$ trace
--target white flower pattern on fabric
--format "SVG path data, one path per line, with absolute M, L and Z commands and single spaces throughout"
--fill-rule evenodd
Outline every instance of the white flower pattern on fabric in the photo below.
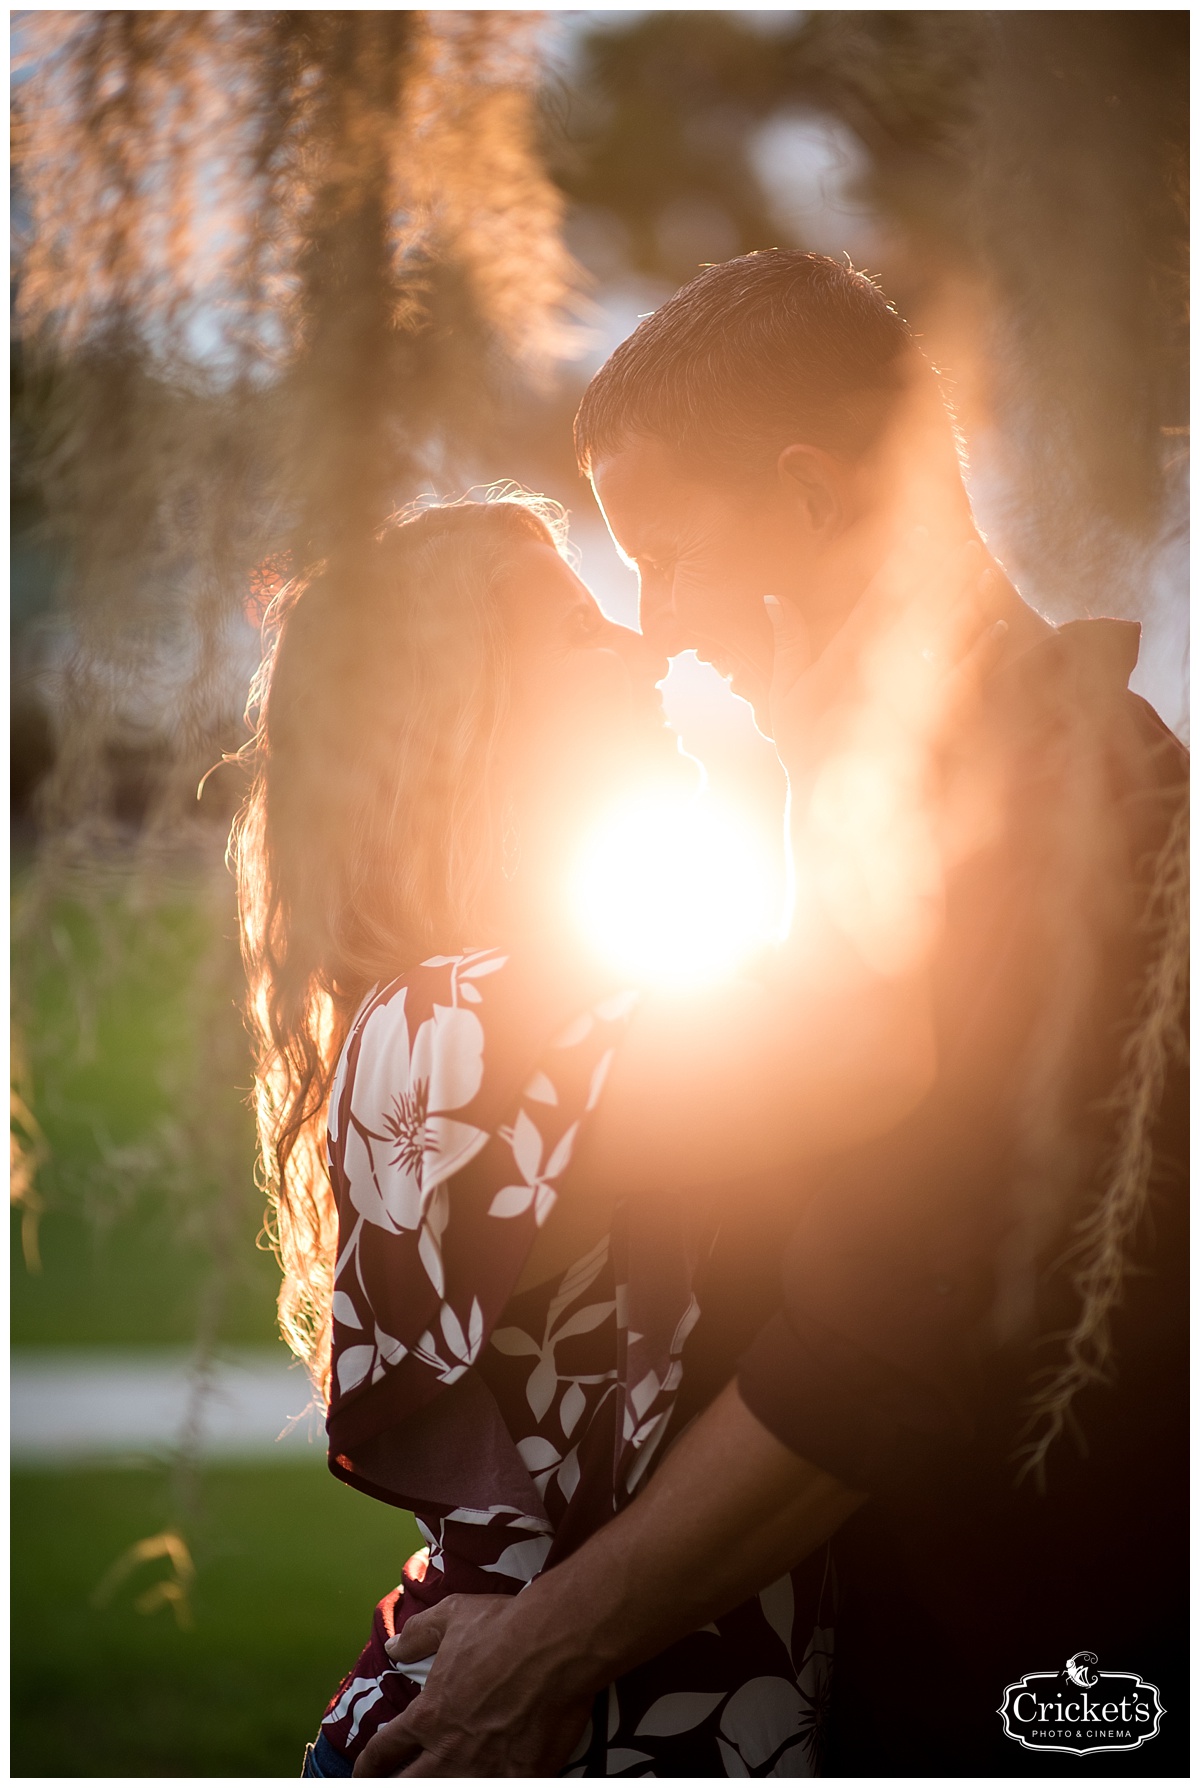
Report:
M 544 1164 L 542 1160 L 544 1145 L 541 1134 L 525 1111 L 521 1108 L 511 1129 L 500 1133 L 511 1143 L 515 1164 L 525 1183 L 503 1187 L 494 1197 L 489 1208 L 489 1216 L 506 1218 L 522 1215 L 533 1205 L 535 1220 L 539 1228 L 544 1224 L 557 1198 L 557 1192 L 552 1182 L 559 1178 L 569 1164 L 578 1131 L 578 1123 L 571 1125 L 558 1140 Z
M 376 1007 L 363 1026 L 342 1157 L 350 1203 L 369 1222 L 394 1231 L 418 1228 L 434 1190 L 466 1164 L 487 1141 L 487 1131 L 452 1116 L 476 1096 L 483 1079 L 483 1031 L 477 1014 L 462 1008 L 437 1006 L 410 1041 L 403 989 L 394 998 Z
M 374 990 L 360 1005 L 339 1061 L 330 1098 L 328 1140 L 331 1169 L 336 1158 L 344 1194 L 357 1219 L 340 1247 L 333 1304 L 335 1333 L 366 1332 L 335 1348 L 334 1385 L 340 1397 L 379 1381 L 412 1352 L 446 1384 L 455 1382 L 475 1359 L 482 1344 L 482 1317 L 478 1307 L 461 1317 L 444 1301 L 446 1290 L 442 1243 L 451 1212 L 446 1185 L 489 1141 L 489 1131 L 457 1116 L 479 1094 L 484 1072 L 484 1038 L 479 1016 L 458 1002 L 481 1003 L 478 981 L 504 967 L 506 957 L 484 950 L 430 964 L 450 971 L 442 984 L 449 1003 L 434 1000 L 415 1026 L 404 982 Z M 359 1262 L 366 1224 L 395 1236 L 415 1235 L 420 1265 L 443 1306 L 439 1314 L 440 1337 L 428 1331 L 406 1343 L 379 1326 L 365 1297 Z
M 526 1383 L 525 1396 L 535 1421 L 541 1422 L 565 1383 L 559 1415 L 568 1439 L 584 1408 L 583 1385 L 601 1382 L 594 1374 L 563 1379 L 560 1375 L 554 1352 L 561 1343 L 595 1330 L 616 1311 L 615 1299 L 603 1300 L 573 1311 L 572 1306 L 595 1281 L 609 1261 L 607 1237 L 568 1270 L 549 1305 L 540 1341 L 523 1329 L 512 1327 L 497 1328 L 491 1338 L 491 1346 L 504 1355 L 534 1357 L 537 1361 Z M 548 1463 L 560 1464 L 557 1455 L 551 1463 L 543 1459 L 537 1469 L 540 1473 Z M 541 1492 L 546 1481 L 534 1477 Z M 538 1448 L 548 1443 L 538 1440 Z
M 455 1383 L 477 1359 L 483 1342 L 483 1314 L 476 1298 L 472 1303 L 466 1332 L 449 1303 L 443 1303 L 440 1314 L 441 1342 L 429 1330 L 423 1333 L 415 1350 L 417 1358 L 434 1370 L 445 1385 Z M 440 1349 L 443 1344 L 449 1359 L 443 1358 Z
M 352 1743 L 357 1736 L 363 1716 L 382 1699 L 382 1691 L 378 1678 L 362 1678 L 356 1677 L 345 1690 L 333 1709 L 326 1716 L 326 1722 L 335 1723 L 349 1716 L 352 1720 L 347 1737 L 347 1742 Z

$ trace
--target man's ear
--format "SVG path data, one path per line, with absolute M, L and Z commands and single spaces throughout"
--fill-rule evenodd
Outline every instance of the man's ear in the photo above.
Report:
M 813 532 L 825 536 L 838 532 L 849 519 L 849 492 L 844 468 L 834 455 L 813 446 L 794 444 L 782 449 L 777 462 L 777 474 L 786 498 L 799 507 Z

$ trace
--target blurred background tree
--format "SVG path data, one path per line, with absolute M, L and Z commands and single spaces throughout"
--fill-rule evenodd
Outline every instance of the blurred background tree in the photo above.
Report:
M 17 150 L 18 703 L 18 767 L 29 800 L 17 866 L 14 967 L 21 1256 L 14 1293 L 17 1344 L 191 1346 L 191 1379 L 166 1480 L 74 1474 L 24 1486 L 17 1767 L 34 1772 L 288 1773 L 358 1636 L 365 1610 L 417 1540 L 409 1522 L 358 1517 L 381 1562 L 348 1555 L 346 1591 L 319 1576 L 338 1556 L 336 1486 L 305 1489 L 284 1462 L 233 1488 L 199 1469 L 195 1445 L 216 1351 L 273 1337 L 273 1271 L 253 1247 L 259 1224 L 233 891 L 222 857 L 241 770 L 203 774 L 239 745 L 263 602 L 285 575 L 316 558 L 343 555 L 429 478 L 459 479 L 509 378 L 534 379 L 558 350 L 575 278 L 559 232 L 563 203 L 536 151 L 537 18 L 517 13 L 27 13 L 18 21 Z M 52 1718 L 64 1679 L 52 1631 L 65 1594 L 84 1595 L 108 1567 L 114 1605 L 87 1615 L 106 1626 L 105 1665 L 75 1687 L 91 1718 L 86 1736 Z M 298 1584 L 310 1603 L 305 1658 L 286 1642 L 261 1658 L 254 1626 Z M 148 1650 L 129 1620 L 131 1602 L 184 1624 Z M 64 1583 L 62 1558 L 74 1554 L 83 1581 Z
M 500 12 L 115 12 L 18 14 L 16 76 L 13 584 L 17 1227 L 13 1315 L 17 1343 L 195 1343 L 197 1398 L 207 1355 L 223 1344 L 271 1338 L 272 1265 L 252 1248 L 258 1223 L 231 888 L 221 857 L 241 771 L 204 772 L 239 747 L 263 604 L 282 578 L 315 556 L 342 553 L 399 502 L 514 476 L 568 503 L 586 574 L 616 618 L 632 620 L 633 581 L 611 552 L 570 453 L 570 419 L 584 380 L 619 338 L 702 263 L 777 244 L 846 255 L 873 273 L 918 329 L 956 404 L 982 525 L 1032 601 L 1054 617 L 1113 611 L 1148 623 L 1140 685 L 1175 726 L 1185 715 L 1188 20 L 1186 13 Z M 700 666 L 678 662 L 665 689 L 676 723 L 751 754 L 758 744 L 742 711 Z M 160 1518 L 200 1532 L 186 1471 Z M 45 1682 L 60 1681 L 58 1627 L 46 1631 Z M 170 1770 L 169 1740 L 145 1766 Z
M 847 254 L 876 274 L 946 372 L 1001 544 L 1040 599 L 1063 613 L 1139 601 L 1129 574 L 1184 516 L 1181 445 L 1188 424 L 1188 17 L 1180 13 L 815 12 L 645 13 L 595 25 L 577 44 L 556 117 L 552 164 L 573 205 L 569 227 L 579 257 L 605 284 L 638 273 L 659 289 L 674 288 L 703 262 L 775 244 Z
M 18 773 L 27 792 L 37 773 L 38 850 L 23 883 L 17 938 L 53 937 L 50 918 L 65 890 L 88 900 L 93 964 L 73 958 L 69 980 L 81 996 L 123 963 L 121 916 L 131 901 L 147 916 L 167 910 L 154 883 L 182 863 L 209 888 L 212 947 L 195 958 L 196 1041 L 221 1050 L 220 1066 L 201 1052 L 171 1087 L 169 1128 L 193 1112 L 196 1178 L 247 1184 L 246 1129 L 212 1121 L 212 1107 L 246 1076 L 223 1022 L 198 1022 L 214 986 L 235 1006 L 238 974 L 220 841 L 238 792 L 237 769 L 221 771 L 198 807 L 197 785 L 224 750 L 238 747 L 262 601 L 289 566 L 347 551 L 436 469 L 452 478 L 488 431 L 488 404 L 512 364 L 534 375 L 555 353 L 575 277 L 558 232 L 563 203 L 535 151 L 536 21 L 526 14 L 319 13 L 160 13 L 26 14 L 19 27 L 17 364 L 20 562 L 17 720 L 26 735 Z M 43 1107 L 74 1052 L 28 1024 L 27 1067 Z M 29 629 L 47 582 L 60 605 L 55 624 Z M 18 1001 L 36 995 L 18 976 Z

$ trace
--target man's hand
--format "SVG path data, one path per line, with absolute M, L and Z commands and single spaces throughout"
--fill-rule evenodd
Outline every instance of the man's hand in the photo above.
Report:
M 426 1686 L 410 1708 L 371 1739 L 354 1773 L 463 1776 L 555 1774 L 561 1769 L 582 1735 L 596 1691 L 746 1599 L 823 1543 L 864 1498 L 793 1454 L 750 1413 L 731 1384 L 685 1433 L 632 1504 L 571 1556 L 513 1598 L 454 1596 L 408 1622 L 387 1649 L 404 1663 L 437 1653 Z
M 554 1775 L 576 1744 L 591 1712 L 592 1694 L 565 1698 L 535 1633 L 516 1633 L 521 1611 L 513 1597 L 456 1595 L 411 1618 L 386 1648 L 395 1662 L 410 1663 L 437 1654 L 424 1689 L 406 1712 L 379 1730 L 356 1761 L 355 1775 Z

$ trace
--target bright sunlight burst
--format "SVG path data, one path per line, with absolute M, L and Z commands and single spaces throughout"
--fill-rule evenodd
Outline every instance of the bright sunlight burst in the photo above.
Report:
M 578 863 L 573 890 L 576 913 L 592 946 L 624 973 L 643 983 L 678 986 L 698 985 L 721 977 L 779 933 L 768 857 L 754 831 L 703 792 L 689 797 L 659 792 L 622 803 L 597 828 Z

